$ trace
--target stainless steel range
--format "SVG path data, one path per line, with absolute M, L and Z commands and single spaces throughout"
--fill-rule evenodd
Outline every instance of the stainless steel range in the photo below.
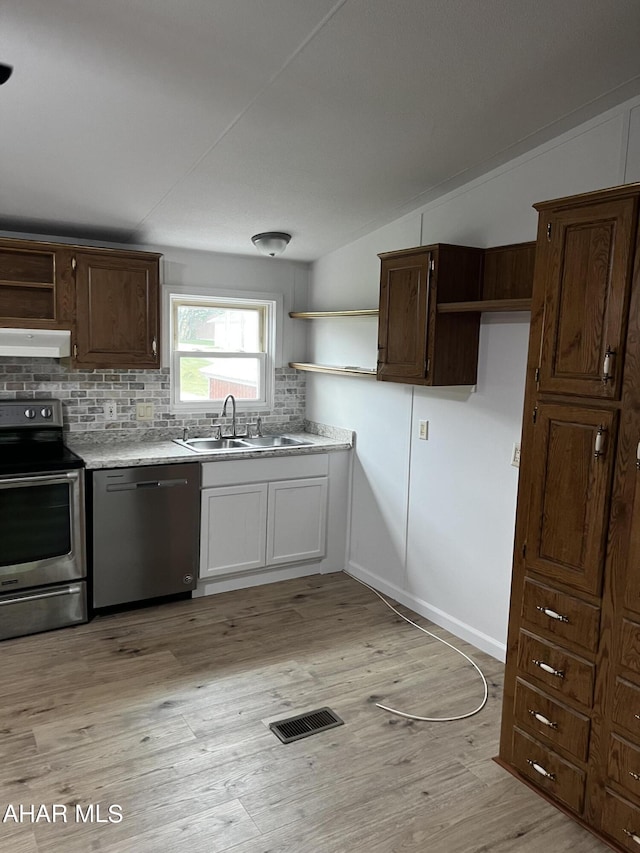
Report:
M 15 637 L 87 621 L 84 497 L 84 473 L 82 460 L 64 445 L 62 435 L 62 407 L 58 400 L 33 400 L 29 401 L 0 401 L 0 639 Z

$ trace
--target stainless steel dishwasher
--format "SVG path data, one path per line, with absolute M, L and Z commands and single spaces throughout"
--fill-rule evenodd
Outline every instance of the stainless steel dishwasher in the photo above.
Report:
M 199 553 L 200 469 L 197 463 L 99 470 L 93 472 L 92 551 L 93 579 L 93 607 L 100 608 L 186 592 L 196 588 Z

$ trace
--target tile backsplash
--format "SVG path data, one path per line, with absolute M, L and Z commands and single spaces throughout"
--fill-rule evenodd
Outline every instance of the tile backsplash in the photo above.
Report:
M 175 437 L 187 426 L 192 436 L 208 435 L 213 424 L 230 424 L 230 418 L 218 419 L 218 409 L 188 416 L 170 413 L 170 385 L 169 368 L 150 370 L 117 370 L 113 369 L 75 370 L 56 359 L 39 359 L 0 357 L 0 399 L 15 399 L 54 398 L 63 401 L 65 429 L 79 439 L 92 438 L 125 439 Z M 239 425 L 262 416 L 264 432 L 294 432 L 304 429 L 305 399 L 305 378 L 303 373 L 288 367 L 275 369 L 275 385 L 274 408 L 269 412 L 242 412 L 238 414 Z M 153 403 L 154 417 L 150 420 L 136 420 L 137 403 Z M 106 420 L 105 407 L 110 400 L 116 404 L 117 420 Z

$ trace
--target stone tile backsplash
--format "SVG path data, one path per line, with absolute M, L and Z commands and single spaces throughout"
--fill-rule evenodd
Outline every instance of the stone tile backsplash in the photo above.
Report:
M 74 434 L 74 438 L 105 438 L 111 440 L 175 437 L 187 426 L 192 436 L 208 435 L 213 424 L 230 425 L 230 418 L 218 419 L 216 410 L 187 416 L 170 412 L 170 368 L 154 370 L 75 370 L 56 359 L 37 359 L 0 357 L 0 399 L 15 399 L 54 398 L 63 401 L 65 429 Z M 288 367 L 275 369 L 275 385 L 274 408 L 269 412 L 242 412 L 238 414 L 239 425 L 262 416 L 264 432 L 295 432 L 304 429 L 305 399 L 305 378 L 303 373 Z M 136 405 L 141 402 L 154 404 L 153 420 L 136 421 Z M 108 401 L 115 401 L 118 420 L 106 421 L 105 406 Z

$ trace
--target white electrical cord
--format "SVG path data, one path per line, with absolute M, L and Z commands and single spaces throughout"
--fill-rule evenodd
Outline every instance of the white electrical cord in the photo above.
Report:
M 402 614 L 381 595 L 376 589 L 348 572 L 344 573 L 373 592 L 391 610 L 404 621 L 453 650 L 463 657 L 475 668 L 483 682 L 484 693 L 482 701 L 474 710 L 457 716 L 445 717 L 428 717 L 409 714 L 375 702 L 376 707 L 398 716 L 411 720 L 429 722 L 451 722 L 466 719 L 475 715 L 483 709 L 488 699 L 488 686 L 486 678 L 477 664 L 466 654 L 447 641 L 425 629 Z

